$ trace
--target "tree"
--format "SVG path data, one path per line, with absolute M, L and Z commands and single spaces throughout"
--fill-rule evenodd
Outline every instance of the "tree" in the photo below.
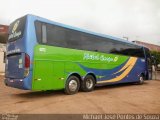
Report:
M 155 62 L 156 60 L 156 65 L 160 64 L 160 52 L 156 51 L 151 51 L 151 56 L 154 56 Z

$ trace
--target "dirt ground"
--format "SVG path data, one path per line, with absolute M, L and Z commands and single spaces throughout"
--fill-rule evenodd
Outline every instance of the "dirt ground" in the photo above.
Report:
M 36 113 L 40 114 L 41 113 L 64 114 L 62 113 L 68 114 L 72 114 L 72 113 L 76 114 L 97 113 L 109 113 L 146 113 L 160 113 L 160 80 L 153 80 L 147 81 L 142 85 L 138 85 L 128 84 L 109 86 L 99 87 L 97 88 L 92 92 L 87 93 L 83 92 L 79 92 L 78 94 L 72 95 L 66 95 L 61 91 L 54 91 L 36 92 L 26 91 L 8 87 L 4 85 L 2 76 L 0 76 L 0 113 L 32 113 L 32 114 Z

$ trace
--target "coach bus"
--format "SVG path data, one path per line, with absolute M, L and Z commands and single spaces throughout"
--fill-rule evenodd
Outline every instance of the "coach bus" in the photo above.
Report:
M 87 92 L 92 91 L 95 86 L 99 86 L 111 84 L 126 83 L 137 83 L 142 84 L 145 80 L 149 80 L 151 76 L 151 59 L 149 49 L 124 40 L 106 35 L 96 33 L 70 26 L 48 20 L 47 19 L 32 15 L 26 15 L 18 19 L 11 23 L 9 29 L 9 35 L 7 44 L 7 48 L 5 72 L 5 84 L 8 86 L 21 89 L 37 91 L 42 90 L 57 90 L 64 89 L 66 94 L 74 94 L 81 90 Z

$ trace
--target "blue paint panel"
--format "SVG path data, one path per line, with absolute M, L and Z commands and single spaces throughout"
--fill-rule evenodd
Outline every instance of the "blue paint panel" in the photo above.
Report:
M 25 78 L 24 83 L 24 88 L 26 89 L 30 89 L 31 91 L 32 87 L 32 77 L 33 65 L 34 63 L 32 62 L 34 58 L 33 59 L 34 55 L 34 47 L 37 43 L 38 45 L 35 31 L 35 27 L 34 22 L 36 19 L 35 17 L 28 15 L 27 18 L 26 28 L 28 31 L 26 33 L 25 38 L 26 38 L 25 42 L 25 46 L 27 46 L 26 49 L 25 53 L 27 53 L 30 57 L 31 64 L 30 65 L 30 74 Z
M 122 70 L 122 71 L 115 74 L 109 74 L 105 75 L 106 76 L 99 79 L 98 80 L 98 81 L 109 80 L 115 78 L 123 73 L 128 67 L 126 69 Z
M 140 77 L 141 73 L 146 73 L 146 64 L 144 60 L 145 59 L 138 58 L 136 63 L 130 72 L 126 77 L 119 81 L 116 82 L 102 83 L 99 84 L 113 84 L 122 83 L 133 82 L 137 82 L 139 79 L 139 75 Z M 87 68 L 87 67 L 80 64 L 78 65 L 87 72 L 92 72 L 96 75 L 105 76 L 101 78 L 96 79 L 98 80 L 97 81 L 109 80 L 115 78 L 123 73 L 126 70 L 124 70 L 120 72 L 116 73 L 118 71 L 125 65 L 128 60 L 122 64 L 121 65 L 117 67 L 112 69 L 108 69 L 104 70 L 104 69 Z M 117 74 L 114 74 L 115 73 Z
M 10 86 L 22 89 L 31 89 L 32 87 L 32 72 L 33 66 L 32 64 L 34 52 L 34 47 L 37 43 L 36 37 L 34 23 L 35 19 L 36 18 L 32 16 L 28 16 L 27 15 L 26 20 L 27 18 L 26 23 L 24 31 L 23 36 L 22 38 L 12 42 L 10 42 L 7 44 L 8 48 L 7 46 L 7 51 L 13 51 L 18 49 L 18 51 L 13 54 L 18 53 L 23 54 L 25 53 L 29 55 L 30 57 L 31 64 L 30 65 L 30 70 L 29 70 L 30 72 L 28 76 L 24 78 L 23 79 L 22 75 L 20 79 L 17 74 L 15 76 L 17 77 L 13 78 L 12 78 L 6 75 L 6 78 L 5 83 L 7 83 L 9 87 Z M 12 71 L 17 68 L 14 68 L 13 67 L 8 70 L 6 68 L 6 71 Z M 24 81 L 21 81 L 22 80 Z
M 127 60 L 119 66 L 116 67 L 112 69 L 102 69 L 90 68 L 83 66 L 85 65 L 79 64 L 78 65 L 88 73 L 88 72 L 92 72 L 96 75 L 101 76 L 109 75 L 114 73 L 121 69 L 127 62 L 129 60 Z
M 88 73 L 93 73 L 97 76 L 104 76 L 102 77 L 97 79 L 97 81 L 101 81 L 105 80 L 109 79 L 107 80 L 115 78 L 117 76 L 121 75 L 125 70 L 125 69 L 120 72 L 116 72 L 118 71 L 127 63 L 129 59 L 128 58 L 125 62 L 118 66 L 112 69 L 103 69 L 89 68 L 81 64 L 78 64 L 80 67 Z
M 138 82 L 139 80 L 139 75 L 140 77 L 141 73 L 145 73 L 146 69 L 146 63 L 141 60 L 143 59 L 139 58 L 138 59 L 135 65 L 128 75 L 129 76 L 127 76 L 123 79 L 121 81 L 115 82 L 115 84 L 120 83 L 134 82 Z

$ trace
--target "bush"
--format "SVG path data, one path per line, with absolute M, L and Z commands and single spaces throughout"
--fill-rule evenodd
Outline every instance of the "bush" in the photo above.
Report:
M 156 65 L 160 64 L 160 52 L 155 51 L 151 51 L 151 56 L 154 56 L 156 63 Z

